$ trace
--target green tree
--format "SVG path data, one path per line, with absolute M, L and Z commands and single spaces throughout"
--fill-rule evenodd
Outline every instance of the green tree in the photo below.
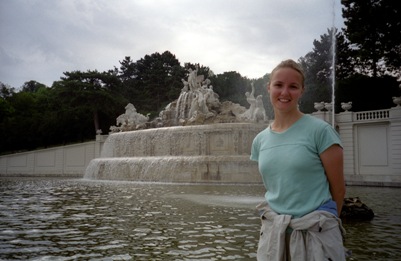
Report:
M 363 74 L 376 76 L 391 73 L 400 74 L 399 68 L 401 64 L 401 6 L 394 0 L 366 0 L 362 1 L 356 0 L 342 0 L 344 21 L 345 25 L 345 34 L 353 48 L 357 51 L 358 71 Z
M 332 39 L 333 29 L 328 29 L 327 34 L 322 34 L 320 40 L 313 40 L 313 50 L 299 59 L 299 61 L 305 73 L 305 82 L 306 90 L 301 101 L 300 107 L 302 111 L 309 113 L 314 111 L 314 102 L 321 101 L 331 101 L 332 67 L 333 69 L 332 59 L 333 55 L 332 46 Z
M 343 102 L 352 101 L 352 111 L 360 111 L 377 110 L 394 107 L 394 104 L 391 97 L 400 95 L 399 84 L 394 77 L 388 76 L 372 77 L 360 74 L 357 74 L 339 82 L 338 92 L 338 96 L 343 98 Z M 340 110 L 339 105 L 336 111 Z
M 88 70 L 87 72 L 76 71 L 70 72 L 65 72 L 61 80 L 54 83 L 52 87 L 56 92 L 57 96 L 62 103 L 62 111 L 68 115 L 72 116 L 75 115 L 75 119 L 86 120 L 90 114 L 91 115 L 94 128 L 92 130 L 91 134 L 93 135 L 97 130 L 102 129 L 103 131 L 106 126 L 100 122 L 100 114 L 116 118 L 116 112 L 128 102 L 121 94 L 121 83 L 117 75 L 117 71 L 113 70 L 105 72 L 92 71 Z M 111 122 L 106 119 L 106 122 L 110 123 Z
M 12 96 L 15 92 L 14 88 L 12 88 L 0 82 L 0 124 L 2 124 L 2 123 L 5 118 L 13 113 L 14 109 L 8 100 L 8 98 Z
M 336 81 L 348 78 L 359 73 L 355 69 L 357 66 L 357 51 L 351 47 L 349 42 L 342 31 L 337 32 L 336 36 L 335 59 L 335 77 Z
M 300 107 L 302 111 L 309 113 L 314 112 L 314 102 L 318 102 L 322 101 L 329 102 L 332 100 L 332 85 L 336 84 L 335 88 L 338 88 L 337 80 L 345 79 L 356 74 L 354 69 L 356 62 L 355 55 L 355 51 L 351 49 L 343 33 L 335 28 L 327 29 L 327 33 L 320 36 L 320 40 L 313 40 L 313 50 L 298 60 L 304 70 L 305 74 L 305 79 L 306 91 L 301 101 Z M 333 51 L 333 33 L 335 36 L 335 48 Z M 341 101 L 341 96 L 340 99 L 336 99 L 336 104 L 338 107 Z M 333 62 L 333 54 L 334 56 L 334 65 Z M 333 72 L 333 65 L 335 69 Z M 333 73 L 335 74 L 333 79 Z
M 22 91 L 27 92 L 32 92 L 32 93 L 36 92 L 41 88 L 43 88 L 47 86 L 43 84 L 33 80 L 30 81 L 26 82 L 25 82 L 22 87 Z
M 9 86 L 1 82 L 0 83 L 0 97 L 5 98 L 12 96 L 15 92 L 15 88 Z
M 9 113 L 0 121 L 0 132 L 8 138 L 1 141 L 1 151 L 15 151 L 33 149 L 40 147 L 44 147 L 48 144 L 43 143 L 43 138 L 48 136 L 47 130 L 44 131 L 40 128 L 47 123 L 49 119 L 47 116 L 48 109 L 45 102 L 41 98 L 43 95 L 49 88 L 43 87 L 44 85 L 34 92 L 21 90 L 20 92 L 14 93 L 6 98 L 5 99 L 11 109 Z
M 235 103 L 238 103 L 243 106 L 247 106 L 249 105 L 246 101 L 245 93 L 251 90 L 251 82 L 249 79 L 242 77 L 240 73 L 234 71 L 226 72 L 221 74 L 217 74 L 216 76 L 211 77 L 212 84 L 215 92 L 219 95 L 220 102 L 227 101 L 231 101 Z
M 130 56 L 126 56 L 123 61 L 119 61 L 121 67 L 117 69 L 119 80 L 120 78 L 122 88 L 121 93 L 125 98 L 126 96 L 127 101 L 133 103 L 137 109 L 142 108 L 141 97 L 141 92 L 138 87 L 139 83 L 138 79 L 138 73 L 136 63 L 132 60 Z
M 127 94 L 128 99 L 137 109 L 140 113 L 151 113 L 153 117 L 170 102 L 177 98 L 182 88 L 182 80 L 185 75 L 185 71 L 176 57 L 168 51 L 166 51 L 161 54 L 157 52 L 150 55 L 147 55 L 134 63 L 130 57 L 125 57 L 124 61 L 120 61 L 119 77 L 121 78 L 124 89 L 123 91 Z
M 116 70 L 118 70 L 118 75 L 121 81 L 124 82 L 124 83 L 134 79 L 137 78 L 138 73 L 136 69 L 136 65 L 134 61 L 133 62 L 130 56 L 126 56 L 123 61 L 119 61 L 120 65 L 120 68 Z

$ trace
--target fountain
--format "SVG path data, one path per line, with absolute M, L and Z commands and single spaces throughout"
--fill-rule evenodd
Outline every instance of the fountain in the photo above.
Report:
M 257 133 L 266 127 L 267 119 L 261 97 L 254 97 L 254 87 L 251 93 L 246 93 L 247 100 L 251 105 L 249 109 L 229 101 L 220 102 L 218 95 L 214 92 L 209 80 L 197 75 L 197 69 L 191 70 L 187 81 L 183 80 L 183 87 L 178 99 L 167 105 L 157 118 L 150 122 L 146 116 L 138 114 L 133 104 L 126 105 L 126 112 L 117 118 L 117 126 L 110 126 L 111 133 L 104 143 L 100 157 L 95 159 L 90 162 L 85 172 L 84 179 L 174 182 L 240 183 L 262 183 L 256 162 L 250 161 L 249 157 L 252 142 Z

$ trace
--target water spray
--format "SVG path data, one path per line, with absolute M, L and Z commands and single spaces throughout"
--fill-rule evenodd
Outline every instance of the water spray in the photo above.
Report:
M 335 68 L 336 44 L 336 39 L 335 20 L 335 0 L 333 0 L 332 19 L 333 17 L 332 26 L 332 45 L 331 49 L 332 53 L 332 70 L 331 74 L 332 82 L 332 124 L 333 128 L 335 128 Z

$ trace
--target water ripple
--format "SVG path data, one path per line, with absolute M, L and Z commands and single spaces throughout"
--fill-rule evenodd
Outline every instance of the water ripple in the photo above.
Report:
M 190 185 L 147 183 L 91 181 L 83 180 L 2 178 L 0 188 L 0 260 L 191 260 L 255 260 L 260 223 L 254 206 L 262 200 L 263 186 L 237 186 L 207 185 Z M 400 260 L 401 209 L 397 201 L 401 195 L 400 190 L 381 188 L 349 188 L 350 193 L 354 193 L 375 210 L 376 217 L 371 222 L 344 223 L 347 233 L 346 245 L 355 253 L 350 260 Z

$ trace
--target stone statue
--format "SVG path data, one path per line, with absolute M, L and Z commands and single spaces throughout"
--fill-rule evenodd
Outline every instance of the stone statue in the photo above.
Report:
M 182 82 L 184 86 L 181 90 L 181 92 L 188 92 L 189 88 L 189 83 L 183 79 L 182 78 Z
M 197 65 L 196 68 L 194 70 L 190 68 L 189 69 L 189 73 L 188 80 L 189 90 L 193 91 L 197 89 L 198 89 L 197 77 L 198 67 Z
M 245 93 L 246 99 L 250 106 L 244 113 L 242 113 L 239 117 L 242 121 L 249 122 L 263 122 L 267 121 L 267 116 L 264 107 L 262 97 L 260 94 L 256 99 L 254 95 L 255 91 L 254 85 L 252 82 L 251 85 L 252 90 L 250 93 L 248 92 Z
M 262 98 L 262 95 L 258 95 L 256 99 L 255 108 L 253 113 L 252 120 L 258 123 L 262 122 L 266 122 L 268 119 L 265 110 Z
M 109 129 L 113 132 L 125 131 L 138 129 L 142 123 L 143 124 L 144 124 L 149 121 L 149 115 L 145 116 L 137 112 L 136 108 L 133 104 L 129 103 L 125 108 L 125 113 L 118 116 L 116 120 L 116 125 L 118 126 L 113 126 Z
M 247 100 L 250 105 L 249 109 L 230 101 L 219 102 L 219 94 L 214 92 L 210 79 L 206 78 L 202 75 L 197 75 L 198 71 L 198 65 L 193 69 L 189 69 L 188 80 L 181 79 L 183 85 L 179 98 L 168 104 L 159 114 L 159 116 L 149 122 L 149 115 L 145 116 L 137 112 L 135 106 L 130 103 L 125 107 L 126 112 L 116 118 L 117 126 L 110 126 L 111 132 L 116 132 L 136 130 L 146 128 L 154 128 L 174 126 L 196 125 L 218 123 L 247 122 L 263 123 L 267 121 L 266 113 L 263 105 L 262 96 L 255 97 L 255 89 L 252 82 L 252 91 L 245 94 Z
M 247 101 L 250 105 L 249 109 L 243 114 L 244 119 L 249 120 L 254 120 L 254 111 L 256 107 L 256 100 L 254 96 L 255 88 L 254 90 L 254 85 L 252 82 L 251 86 L 252 90 L 251 93 L 247 92 L 245 93 L 246 99 Z
M 219 96 L 218 94 L 213 91 L 213 87 L 211 84 L 206 90 L 205 98 L 207 102 L 207 103 L 211 109 L 216 108 L 220 105 Z

